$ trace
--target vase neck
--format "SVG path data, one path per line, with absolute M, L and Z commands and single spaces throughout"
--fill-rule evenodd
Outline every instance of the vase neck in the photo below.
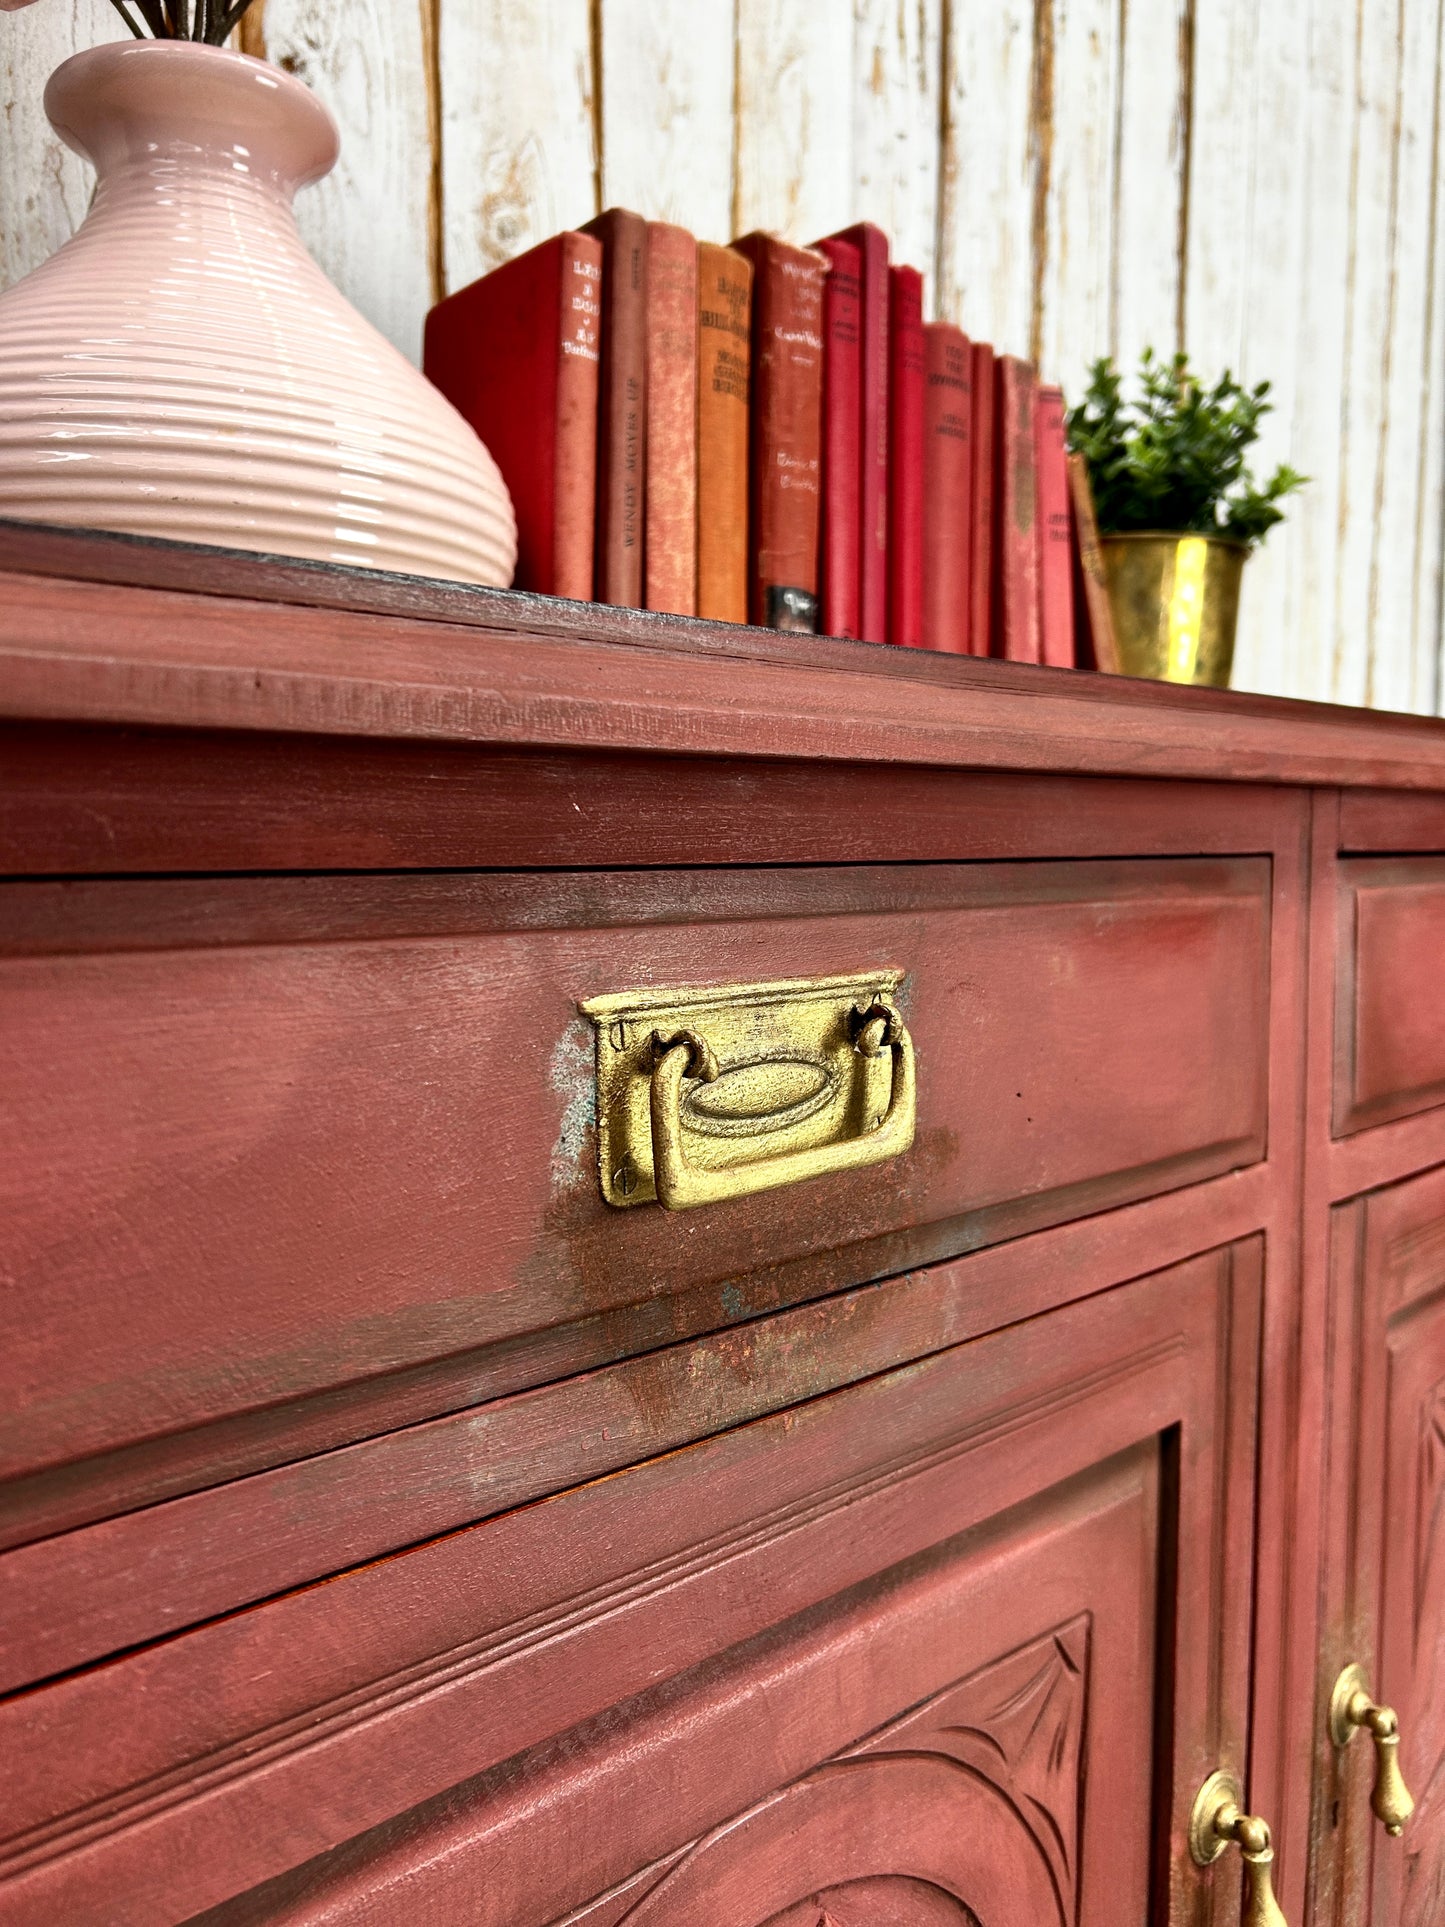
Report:
M 98 170 L 97 208 L 114 187 L 143 184 L 160 194 L 179 176 L 209 175 L 225 182 L 238 198 L 261 194 L 290 201 L 297 188 L 326 174 L 339 152 L 337 130 L 328 112 L 302 82 L 246 55 L 193 43 L 161 40 L 114 44 L 88 50 L 63 63 L 52 76 L 45 95 L 46 112 L 63 140 Z

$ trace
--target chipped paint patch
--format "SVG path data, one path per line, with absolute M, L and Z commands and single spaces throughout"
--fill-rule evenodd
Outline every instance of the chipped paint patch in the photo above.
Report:
M 549 1068 L 549 1086 L 564 1104 L 550 1162 L 552 1192 L 573 1190 L 595 1160 L 595 1045 L 592 1027 L 579 1019 L 563 1034 L 554 1050 Z

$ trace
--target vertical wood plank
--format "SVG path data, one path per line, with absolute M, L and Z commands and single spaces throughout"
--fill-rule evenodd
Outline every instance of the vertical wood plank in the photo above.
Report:
M 598 212 L 595 85 L 589 0 L 543 0 L 521 8 L 505 0 L 440 0 L 439 53 L 443 275 L 448 291 L 463 286 L 558 231 L 581 224 Z
M 423 10 L 428 0 L 349 0 L 345 7 L 320 6 L 316 0 L 267 0 L 261 26 L 266 57 L 310 84 L 336 117 L 341 131 L 341 157 L 331 176 L 297 196 L 296 211 L 301 233 L 320 264 L 358 309 L 411 359 L 419 359 L 422 323 L 434 295 L 430 241 L 431 130 L 429 124 L 429 82 Z
M 1445 85 L 1440 68 L 1445 61 L 1445 7 L 1439 7 L 1432 128 L 1433 168 L 1431 187 L 1430 253 L 1427 272 L 1425 364 L 1426 403 L 1424 407 L 1416 537 L 1415 594 L 1413 625 L 1417 671 L 1416 696 L 1420 710 L 1445 715 L 1445 291 L 1440 288 L 1440 276 L 1445 270 Z
M 1434 273 L 1432 258 L 1438 49 L 1440 37 L 1440 0 L 1402 0 L 1401 66 L 1393 181 L 1381 481 L 1373 563 L 1372 626 L 1365 694 L 1371 706 L 1400 710 L 1434 710 L 1433 666 L 1419 646 L 1417 589 L 1425 427 L 1430 403 L 1427 358 Z
M 802 245 L 850 223 L 855 218 L 853 128 L 853 0 L 737 0 L 736 172 L 732 226 L 736 234 L 764 228 Z
M 1255 53 L 1262 0 L 1209 0 L 1197 8 L 1195 22 L 1184 327 L 1187 349 L 1203 374 L 1240 366 L 1244 335 L 1246 267 L 1242 239 L 1248 232 L 1255 126 Z
M 1311 481 L 1289 506 L 1287 523 L 1271 537 L 1262 559 L 1267 569 L 1278 556 L 1284 571 L 1282 662 L 1278 683 L 1281 694 L 1327 701 L 1331 695 L 1338 614 L 1335 600 L 1342 465 L 1341 407 L 1344 379 L 1353 174 L 1353 140 L 1356 45 L 1355 20 L 1341 8 L 1310 8 L 1305 40 L 1303 132 L 1299 150 L 1299 247 L 1292 301 L 1296 325 L 1290 356 L 1293 372 L 1292 420 L 1287 455 Z M 1250 647 L 1252 611 L 1247 605 L 1244 618 L 1246 664 Z
M 699 7 L 686 0 L 607 0 L 601 11 L 602 203 L 630 207 L 650 218 L 677 222 L 705 240 L 727 240 L 731 231 L 735 50 L 734 0 L 711 0 Z
M 62 145 L 45 118 L 41 102 L 48 76 L 60 62 L 85 47 L 128 36 L 114 9 L 103 0 L 69 0 L 63 5 L 45 5 L 7 16 L 0 28 L 0 50 L 4 71 L 5 107 L 0 116 L 0 288 L 7 287 L 39 265 L 69 237 L 84 216 L 93 180 L 91 170 Z
M 1048 150 L 1042 255 L 1036 263 L 1036 303 L 1031 346 L 1046 380 L 1061 382 L 1071 395 L 1080 392 L 1089 362 L 1109 349 L 1111 326 L 1109 268 L 1113 255 L 1113 221 L 1118 99 L 1118 0 L 1049 0 L 1051 48 L 1048 127 L 1039 133 Z
M 853 52 L 853 124 L 856 216 L 876 222 L 890 236 L 893 258 L 923 270 L 925 314 L 934 313 L 936 274 L 940 149 L 943 0 L 855 0 Z
M 1012 352 L 1024 352 L 1030 339 L 1033 280 L 1033 189 L 1035 161 L 1031 119 L 1034 70 L 1034 8 L 1031 0 L 1000 0 L 981 6 L 973 0 L 950 0 L 947 36 L 938 261 L 938 310 L 973 336 Z
M 1133 367 L 1146 346 L 1167 357 L 1177 345 L 1182 274 L 1183 214 L 1190 103 L 1187 53 L 1191 0 L 1124 0 L 1120 15 L 1118 141 L 1114 191 L 1109 349 L 1124 367 Z
M 1382 455 L 1386 422 L 1386 351 L 1390 319 L 1391 222 L 1394 204 L 1396 123 L 1402 75 L 1402 48 L 1397 31 L 1383 32 L 1369 8 L 1361 8 L 1356 47 L 1357 111 L 1352 158 L 1352 199 L 1349 239 L 1346 343 L 1341 394 L 1341 476 L 1335 592 L 1337 614 L 1331 693 L 1336 700 L 1359 704 L 1367 699 L 1377 588 L 1376 547 L 1383 483 Z
M 1260 8 L 1254 54 L 1254 92 L 1246 227 L 1239 238 L 1245 278 L 1240 289 L 1242 336 L 1237 374 L 1246 383 L 1270 382 L 1272 407 L 1250 460 L 1257 476 L 1268 474 L 1281 460 L 1294 460 L 1301 290 L 1307 278 L 1303 239 L 1306 175 L 1300 164 L 1282 158 L 1304 152 L 1307 135 L 1307 66 L 1310 0 L 1270 0 Z M 1292 694 L 1290 627 L 1287 613 L 1292 555 L 1299 537 L 1294 515 L 1254 553 L 1247 566 L 1236 657 L 1234 686 L 1265 693 Z

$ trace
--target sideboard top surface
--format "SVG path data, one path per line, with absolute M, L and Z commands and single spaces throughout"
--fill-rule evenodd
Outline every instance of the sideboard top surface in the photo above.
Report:
M 632 752 L 1425 790 L 1445 790 L 1445 722 L 777 632 L 178 545 L 0 522 L 0 718 Z

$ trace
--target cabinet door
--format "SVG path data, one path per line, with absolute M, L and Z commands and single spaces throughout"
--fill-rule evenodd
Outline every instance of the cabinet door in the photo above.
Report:
M 1445 1172 L 1442 1168 L 1339 1208 L 1332 1229 L 1326 1613 L 1317 1713 L 1318 1751 L 1313 1918 L 1321 1927 L 1438 1927 L 1445 1918 Z M 1364 1665 L 1373 1696 L 1395 1707 L 1401 1723 L 1400 1765 L 1418 1806 L 1401 1839 L 1390 1839 L 1370 1811 L 1373 1753 L 1364 1733 L 1338 1753 L 1325 1736 L 1327 1697 L 1340 1668 L 1352 1660 Z
M 1185 1838 L 1194 1791 L 1215 1765 L 1240 1770 L 1245 1756 L 1260 1252 L 1250 1243 L 1207 1254 L 547 1501 L 477 1530 L 477 1613 L 491 1611 L 499 1586 L 526 1588 L 483 1668 L 466 1681 L 472 1713 L 451 1725 L 484 1770 L 386 1819 L 210 1916 L 215 1922 L 421 1920 L 507 1927 L 1044 1927 L 1223 1927 L 1237 1918 L 1240 1877 L 1234 1854 L 1201 1873 Z M 390 1746 L 365 1756 L 368 1734 L 338 1735 L 329 1779 L 314 1782 L 311 1815 L 380 1796 L 410 1750 L 394 1727 Z M 870 1315 L 887 1321 L 892 1287 L 883 1286 Z

